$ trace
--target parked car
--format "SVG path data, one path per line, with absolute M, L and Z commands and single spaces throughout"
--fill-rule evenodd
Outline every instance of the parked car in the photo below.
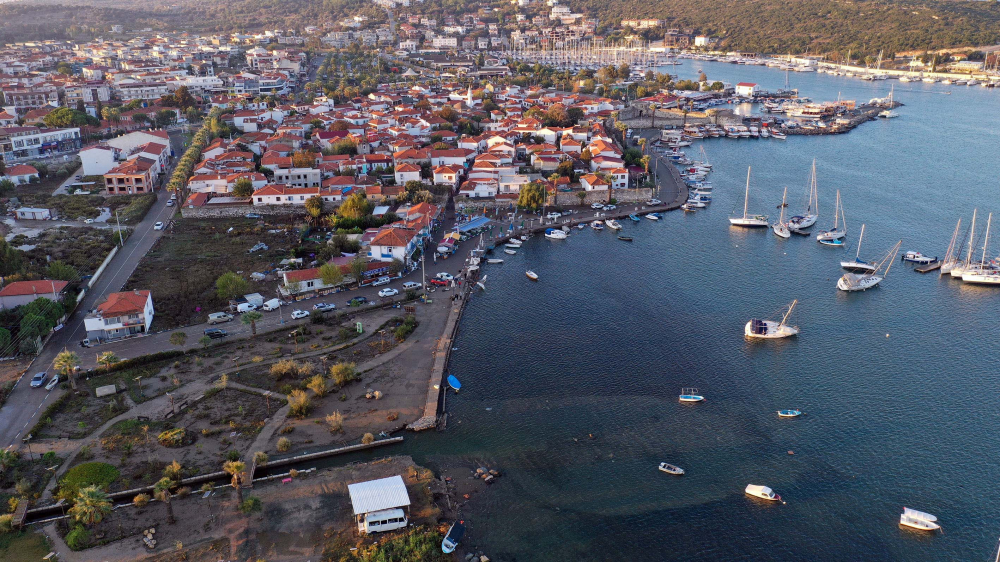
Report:
M 249 248 L 248 253 L 252 253 L 263 250 L 267 250 L 270 248 L 265 243 L 259 242 L 250 249 Z
M 560 218 L 562 215 L 559 213 L 555 212 L 551 212 L 547 214 L 546 213 L 546 218 L 551 220 L 555 220 Z
M 225 312 L 210 313 L 208 317 L 208 322 L 210 325 L 225 322 L 231 321 L 235 318 L 233 315 Z
M 317 303 L 313 305 L 313 310 L 322 311 L 330 311 L 335 310 L 336 306 L 332 303 Z
M 605 205 L 604 208 L 604 210 L 608 211 L 617 209 L 617 206 L 615 205 Z
M 404 282 L 401 287 L 405 290 L 415 290 L 421 288 L 421 284 L 420 283 L 412 282 Z
M 399 294 L 399 291 L 393 288 L 386 288 L 378 291 L 378 296 L 383 298 L 395 296 Z
M 156 222 L 154 225 L 154 230 L 163 230 L 164 228 L 164 223 L 162 222 Z
M 348 306 L 355 306 L 363 304 L 368 302 L 367 298 L 362 296 L 358 296 L 349 300 L 347 303 Z
M 377 279 L 377 280 L 373 282 L 371 286 L 380 286 L 389 284 L 392 280 L 390 277 L 386 276 L 382 276 Z
M 205 330 L 204 331 L 204 335 L 212 339 L 216 339 L 225 337 L 229 334 L 224 330 L 216 328 L 210 328 Z
M 291 317 L 294 319 L 298 319 L 307 318 L 309 315 L 309 313 L 305 311 L 301 310 L 295 310 L 291 313 Z
M 58 374 L 54 376 L 53 376 L 51 380 L 45 385 L 45 389 L 47 390 L 51 390 L 58 384 L 60 380 L 60 376 Z
M 454 278 L 454 276 L 446 272 L 440 272 L 434 276 L 436 277 L 434 278 L 441 279 L 447 281 L 452 281 Z
M 257 306 L 251 303 L 240 303 L 237 307 L 237 313 L 244 313 L 256 310 Z
M 662 201 L 654 198 L 646 202 L 646 204 L 651 206 L 655 205 L 659 205 L 662 204 Z
M 603 209 L 603 204 L 601 203 L 593 203 L 591 206 L 591 208 L 596 210 L 599 209 Z
M 444 279 L 434 278 L 429 281 L 429 282 L 434 285 L 442 286 L 446 286 L 450 283 Z
M 31 388 L 37 388 L 43 386 L 47 378 L 47 373 L 45 372 L 36 373 L 31 379 L 30 384 Z
M 166 204 L 166 206 L 171 207 L 173 207 L 175 204 L 174 200 L 168 200 Z
M 88 218 L 84 220 L 85 225 L 86 224 L 92 224 L 94 223 L 94 219 L 92 218 Z

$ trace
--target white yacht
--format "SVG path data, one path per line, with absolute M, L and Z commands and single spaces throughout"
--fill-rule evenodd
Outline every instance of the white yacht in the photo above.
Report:
M 797 230 L 805 229 L 814 225 L 818 218 L 818 193 L 816 173 L 816 162 L 814 158 L 813 162 L 810 183 L 809 196 L 806 210 L 804 214 L 791 217 L 788 222 L 788 226 Z
M 787 239 L 791 236 L 789 228 L 784 219 L 784 213 L 786 205 L 787 187 L 785 187 L 782 202 L 780 208 L 779 220 L 771 225 L 774 234 L 779 237 Z
M 567 233 L 560 229 L 556 229 L 550 228 L 545 231 L 544 235 L 546 238 L 558 240 L 563 240 L 567 239 Z
M 770 501 L 781 501 L 784 503 L 780 496 L 774 493 L 772 489 L 766 486 L 749 484 L 745 489 L 745 493 L 749 496 Z
M 790 326 L 785 323 L 797 304 L 797 300 L 793 300 L 788 309 L 782 317 L 780 321 L 754 318 L 747 322 L 744 332 L 747 338 L 756 339 L 776 339 L 790 337 L 798 334 L 800 330 L 797 326 Z
M 607 219 L 603 222 L 610 228 L 614 230 L 620 230 L 623 228 L 622 227 L 618 222 L 613 219 Z
M 842 220 L 843 216 L 843 210 L 841 203 L 840 193 L 837 189 L 835 212 L 835 222 L 833 227 L 829 230 L 820 232 L 815 238 L 821 243 L 827 243 L 842 240 L 846 235 L 846 219 Z
M 937 517 L 931 514 L 904 507 L 904 511 L 900 517 L 900 525 L 922 531 L 935 531 L 940 529 Z
M 1000 271 L 990 266 L 985 260 L 990 232 L 991 219 L 992 213 L 989 213 L 985 237 L 981 262 L 976 266 L 967 269 L 961 276 L 963 282 L 972 284 L 995 285 L 1000 285 Z
M 748 167 L 748 171 L 746 184 L 744 209 L 742 217 L 729 217 L 729 221 L 732 226 L 751 227 L 769 227 L 767 215 L 748 215 L 748 208 L 749 182 L 752 168 Z

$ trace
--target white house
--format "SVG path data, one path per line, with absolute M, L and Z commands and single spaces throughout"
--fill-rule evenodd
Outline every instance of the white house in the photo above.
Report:
M 8 167 L 5 176 L 0 176 L 0 179 L 8 179 L 17 185 L 26 184 L 30 182 L 32 178 L 38 179 L 38 170 L 32 166 L 23 164 L 17 164 Z
M 414 164 L 405 163 L 395 167 L 395 177 L 397 185 L 405 185 L 406 182 L 411 181 L 420 181 L 420 175 L 421 167 Z
M 42 208 L 21 207 L 15 210 L 17 220 L 48 220 L 52 218 L 50 209 Z
M 390 262 L 397 259 L 407 263 L 416 249 L 416 231 L 406 228 L 388 227 L 380 230 L 372 240 L 369 247 L 368 257 L 374 260 L 385 262 Z
M 320 185 L 322 181 L 321 172 L 319 169 L 309 168 L 297 168 L 283 169 L 279 168 L 274 170 L 274 183 L 283 184 L 299 187 L 316 187 Z
M 114 147 L 102 145 L 98 145 L 84 148 L 78 153 L 82 163 L 82 175 L 89 176 L 104 175 L 118 164 L 120 151 Z
M 304 206 L 306 201 L 311 197 L 320 195 L 320 187 L 293 187 L 280 184 L 269 184 L 257 190 L 253 193 L 252 200 L 254 205 L 295 205 Z
M 604 190 L 608 190 L 610 187 L 610 183 L 594 174 L 588 174 L 580 177 L 580 182 L 585 191 Z
M 754 83 L 741 82 L 736 85 L 735 92 L 737 96 L 748 97 L 753 97 L 759 94 L 760 90 L 758 84 Z
M 122 292 L 111 293 L 104 302 L 98 305 L 97 309 L 85 317 L 85 326 L 87 333 L 87 337 L 93 341 L 104 341 L 122 338 L 147 332 L 153 320 L 154 314 L 154 309 L 150 291 L 146 290 L 135 290 Z

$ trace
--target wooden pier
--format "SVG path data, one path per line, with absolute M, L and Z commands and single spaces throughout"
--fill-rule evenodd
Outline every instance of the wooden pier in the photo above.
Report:
M 942 264 L 941 260 L 936 260 L 925 265 L 919 266 L 914 268 L 914 270 L 920 273 L 927 273 L 941 268 Z

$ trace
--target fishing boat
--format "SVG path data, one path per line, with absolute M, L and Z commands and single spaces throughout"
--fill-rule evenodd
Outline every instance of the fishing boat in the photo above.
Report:
M 899 525 L 922 531 L 935 531 L 940 529 L 937 517 L 931 514 L 904 507 L 904 511 L 901 515 Z
M 846 261 L 841 261 L 840 264 L 842 268 L 848 271 L 860 273 L 869 273 L 875 271 L 876 267 L 874 264 L 860 259 L 860 249 L 865 229 L 865 225 L 863 224 L 860 233 L 855 260 Z
M 902 243 L 901 239 L 876 265 L 876 269 L 869 273 L 846 273 L 837 281 L 837 288 L 843 291 L 851 292 L 862 291 L 875 287 L 886 277 L 894 259 Z M 884 272 L 880 273 L 883 267 L 885 267 Z
M 770 501 L 783 501 L 780 496 L 774 493 L 772 489 L 766 486 L 749 484 L 745 489 L 745 494 L 753 497 Z
M 442 550 L 446 555 L 454 552 L 464 535 L 465 528 L 462 521 L 459 521 L 452 524 L 442 542 Z
M 792 311 L 797 303 L 797 300 L 793 300 L 788 309 L 779 321 L 764 319 L 751 319 L 745 326 L 745 336 L 749 338 L 758 339 L 778 339 L 793 336 L 799 334 L 799 328 L 796 326 L 787 326 L 786 322 Z
M 691 213 L 696 212 L 697 209 L 691 205 L 687 203 L 683 203 L 680 208 L 686 213 Z
M 960 230 L 961 223 L 961 219 L 960 217 L 954 231 L 940 269 L 940 274 L 942 275 L 950 272 L 960 261 L 957 255 L 959 250 L 956 246 Z
M 659 470 L 666 473 L 674 475 L 684 475 L 685 473 L 684 469 L 674 465 L 665 462 L 661 462 L 658 467 Z
M 507 248 L 509 249 L 505 249 L 504 252 L 509 255 L 516 255 L 516 250 L 511 249 Z
M 457 394 L 461 388 L 461 384 L 459 380 L 453 375 L 448 375 L 447 380 L 449 387 L 453 389 Z
M 628 216 L 631 220 L 635 222 L 639 222 L 641 220 L 640 217 L 633 213 L 633 214 L 628 215 Z
M 494 259 L 488 259 L 487 262 L 489 264 L 501 264 L 505 261 L 502 259 L 496 258 Z
M 846 236 L 846 220 L 843 214 L 843 209 L 841 202 L 840 191 L 837 189 L 835 212 L 835 222 L 833 227 L 829 230 L 817 234 L 816 239 L 821 243 L 825 243 L 828 245 L 839 245 L 830 243 L 841 240 Z
M 526 273 L 527 278 L 528 278 L 533 281 L 538 281 L 539 277 L 536 273 L 531 270 L 527 270 Z
M 783 196 L 780 213 L 778 221 L 771 225 L 774 234 L 785 239 L 790 238 L 791 234 L 788 225 L 785 224 L 784 213 L 786 206 L 787 187 L 784 188 Z
M 901 257 L 902 261 L 918 264 L 927 264 L 937 260 L 936 256 L 932 258 L 928 256 L 926 256 L 919 252 L 913 251 L 908 251 L 903 253 Z
M 952 277 L 961 278 L 964 272 L 971 267 L 971 263 L 974 246 L 975 225 L 977 213 L 977 209 L 974 209 L 974 212 L 970 228 L 968 243 L 968 251 L 965 260 L 954 265 L 951 269 L 950 274 Z
M 604 225 L 601 221 L 597 220 L 591 222 L 590 225 L 592 229 L 597 230 L 602 230 L 604 229 Z
M 620 230 L 623 228 L 622 227 L 618 222 L 613 219 L 605 219 L 605 225 L 614 230 Z
M 810 227 L 814 225 L 818 218 L 818 192 L 816 170 L 816 163 L 814 158 L 812 165 L 809 194 L 805 213 L 791 217 L 788 222 L 788 228 L 793 229 L 802 230 Z
M 749 184 L 750 179 L 751 169 L 749 166 L 748 171 L 745 192 L 745 200 L 744 209 L 742 217 L 729 217 L 729 221 L 732 226 L 751 227 L 769 227 L 768 218 L 766 215 L 748 215 L 748 208 Z M 688 204 L 692 204 L 689 200 Z
M 633 241 L 633 238 L 629 236 L 618 236 L 617 239 L 622 241 L 631 242 Z
M 547 228 L 544 234 L 546 238 L 558 240 L 563 240 L 567 239 L 567 235 L 565 231 L 559 229 Z
M 704 400 L 704 396 L 700 395 L 698 389 L 693 387 L 686 387 L 681 389 L 681 393 L 679 396 L 679 402 L 693 403 L 700 402 Z
M 779 410 L 777 413 L 780 418 L 792 418 L 797 417 L 802 415 L 801 411 L 797 409 L 789 409 L 787 410 Z
M 658 213 L 649 213 L 643 216 L 647 219 L 655 221 L 661 220 L 660 219 L 660 217 Z

